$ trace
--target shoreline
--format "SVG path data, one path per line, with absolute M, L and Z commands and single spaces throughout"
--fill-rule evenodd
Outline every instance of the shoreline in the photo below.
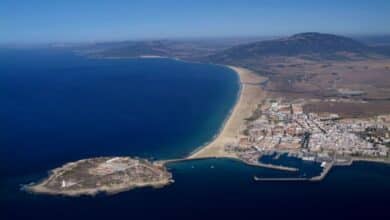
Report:
M 33 194 L 39 194 L 58 195 L 74 197 L 83 195 L 92 196 L 102 193 L 110 195 L 138 188 L 143 188 L 147 187 L 156 188 L 161 188 L 173 183 L 172 174 L 164 167 L 159 166 L 146 160 L 135 159 L 128 157 L 98 157 L 94 158 L 83 159 L 73 162 L 69 162 L 57 168 L 53 169 L 48 172 L 48 177 L 22 186 L 20 189 Z M 154 176 L 144 176 L 140 177 L 136 169 L 144 169 L 153 170 Z M 114 178 L 115 184 L 107 183 L 108 178 Z M 106 173 L 109 169 L 120 169 L 120 171 Z M 85 180 L 94 181 L 99 184 L 93 185 Z M 66 182 L 70 184 L 66 187 Z
M 354 162 L 363 162 L 376 163 L 390 165 L 390 160 L 377 159 L 373 158 L 352 158 L 351 160 L 351 164 L 352 166 Z
M 228 66 L 224 66 L 222 67 L 226 67 L 232 70 L 236 73 L 237 77 L 237 82 L 239 86 L 239 89 L 235 99 L 236 99 L 234 104 L 229 111 L 222 124 L 218 130 L 209 141 L 203 142 L 205 143 L 197 147 L 186 156 L 185 158 L 190 158 L 191 156 L 196 154 L 204 148 L 211 144 L 215 140 L 220 136 L 226 125 L 226 124 L 231 117 L 240 99 L 242 92 L 242 87 L 243 87 L 240 79 L 240 75 L 233 69 Z
M 252 164 L 241 159 L 233 153 L 225 151 L 226 144 L 237 142 L 240 137 L 240 132 L 247 118 L 251 116 L 254 110 L 259 103 L 266 98 L 266 93 L 260 85 L 268 80 L 267 78 L 259 75 L 248 69 L 240 67 L 216 64 L 209 64 L 228 68 L 236 73 L 238 78 L 239 89 L 236 96 L 234 105 L 232 106 L 217 132 L 212 137 L 210 140 L 195 148 L 188 155 L 177 158 L 156 160 L 152 163 L 163 166 L 170 163 L 183 162 L 192 160 L 215 159 L 220 159 L 224 158 L 229 159 L 236 160 L 246 165 L 292 172 L 298 171 L 298 168 L 259 163 L 260 164 Z M 173 182 L 170 181 L 166 182 L 162 181 L 154 184 L 147 183 L 143 184 L 135 184 L 118 188 L 105 188 L 102 190 L 93 189 L 81 192 L 78 190 L 65 195 L 72 196 L 77 196 L 83 194 L 93 196 L 102 192 L 109 194 L 113 194 L 130 190 L 135 188 L 146 187 L 160 188 Z M 326 167 L 320 175 L 315 177 L 310 178 L 261 178 L 253 177 L 257 181 L 299 181 L 306 180 L 314 182 L 322 181 L 333 167 L 338 165 L 331 164 L 330 166 Z M 52 173 L 48 178 L 37 184 L 30 185 L 26 185 L 25 190 L 32 193 L 56 195 L 63 195 L 65 194 L 39 187 L 39 185 L 50 180 Z M 130 58 L 102 58 L 105 59 L 170 59 L 183 62 L 192 62 L 184 60 L 166 57 L 152 56 L 141 56 Z M 367 158 L 351 158 L 351 163 L 346 166 L 350 166 L 355 162 L 361 161 L 390 164 L 390 161 Z M 35 190 L 30 190 L 35 186 Z
M 247 69 L 233 66 L 220 65 L 233 71 L 238 75 L 239 90 L 237 94 L 235 103 L 229 112 L 220 128 L 210 141 L 209 141 L 197 148 L 186 156 L 175 159 L 157 160 L 153 162 L 154 164 L 164 166 L 169 163 L 178 162 L 184 162 L 190 160 L 198 160 L 214 158 L 215 159 L 222 158 L 233 159 L 250 166 L 254 166 L 266 168 L 277 169 L 287 171 L 296 171 L 296 169 L 287 167 L 267 165 L 262 163 L 256 164 L 251 164 L 244 161 L 239 158 L 234 154 L 225 151 L 225 145 L 236 141 L 239 137 L 241 129 L 245 122 L 245 119 L 251 116 L 257 104 L 265 97 L 264 92 L 259 85 L 260 83 L 265 81 L 267 79 Z M 109 188 L 91 189 L 79 191 L 74 191 L 65 193 L 54 190 L 47 189 L 41 186 L 51 180 L 55 175 L 55 171 L 61 168 L 56 168 L 50 173 L 49 177 L 36 184 L 26 185 L 25 190 L 30 192 L 57 195 L 77 196 L 82 194 L 87 195 L 95 195 L 101 192 L 105 192 L 109 194 L 126 191 L 135 188 L 151 186 L 159 188 L 169 183 L 170 181 L 166 183 L 157 185 L 148 183 L 144 184 L 133 184 L 125 186 Z M 71 162 L 67 164 L 72 164 L 75 162 Z M 89 159 L 84 159 L 80 161 L 88 160 Z M 143 59 L 150 59 L 148 58 L 140 58 Z M 150 57 L 153 59 L 157 57 Z
M 164 187 L 174 182 L 173 179 L 172 181 L 164 182 L 162 181 L 158 183 L 148 184 L 136 184 L 119 188 L 118 189 L 114 188 L 105 187 L 100 189 L 76 190 L 68 192 L 64 192 L 53 190 L 48 189 L 39 185 L 44 183 L 46 181 L 42 181 L 37 183 L 32 183 L 22 186 L 21 189 L 22 190 L 28 193 L 33 194 L 40 195 L 38 194 L 43 194 L 55 196 L 67 196 L 71 197 L 90 196 L 95 196 L 99 194 L 114 195 L 123 192 L 129 191 L 135 189 L 141 188 L 145 188 L 149 187 L 150 188 L 159 189 Z
M 188 153 L 173 159 L 169 158 L 161 159 L 154 161 L 161 164 L 169 163 L 171 161 L 181 161 L 197 159 L 218 158 L 228 158 L 239 159 L 234 154 L 212 155 L 198 157 L 197 154 L 205 148 L 211 145 L 220 137 L 226 126 L 226 124 L 230 119 L 235 109 L 239 103 L 241 96 L 242 98 L 243 84 L 242 75 L 248 73 L 254 78 L 261 78 L 260 82 L 252 84 L 251 82 L 245 82 L 249 85 L 254 86 L 263 83 L 269 79 L 259 75 L 250 70 L 245 68 L 228 65 L 211 63 L 207 63 L 196 61 L 180 59 L 181 58 L 176 57 L 154 56 L 144 55 L 127 57 L 115 56 L 114 57 L 110 56 L 109 57 L 105 56 L 100 57 L 90 56 L 85 56 L 90 59 L 165 59 L 187 63 L 206 64 L 218 66 L 232 70 L 236 74 L 238 78 L 239 90 L 236 96 L 236 99 L 234 104 L 228 113 L 217 132 L 213 135 L 211 139 L 196 147 Z M 245 163 L 244 161 L 240 160 Z
M 239 90 L 236 97 L 236 101 L 234 105 L 229 112 L 218 131 L 210 140 L 205 142 L 201 145 L 197 147 L 185 156 L 173 159 L 160 159 L 155 161 L 155 162 L 164 164 L 173 161 L 181 161 L 203 159 L 214 159 L 221 158 L 234 159 L 238 160 L 247 165 L 252 165 L 245 162 L 240 159 L 233 154 L 224 153 L 215 155 L 202 156 L 201 150 L 202 152 L 206 148 L 216 148 L 211 146 L 217 140 L 215 139 L 221 138 L 223 132 L 226 128 L 228 122 L 233 116 L 234 111 L 243 95 L 243 91 L 244 85 L 249 86 L 256 86 L 261 89 L 260 85 L 268 81 L 268 78 L 259 75 L 248 69 L 241 67 L 229 65 L 210 63 L 205 63 L 201 62 L 182 59 L 175 57 L 140 55 L 141 56 L 125 57 L 116 56 L 114 57 L 93 57 L 87 56 L 88 58 L 97 59 L 168 59 L 176 61 L 192 63 L 207 64 L 219 66 L 231 69 L 238 75 Z M 356 157 L 351 159 L 351 166 L 355 162 L 369 162 L 386 164 L 390 164 L 390 160 L 377 159 L 373 158 L 362 158 Z M 261 81 L 254 81 L 247 82 L 245 78 L 243 81 L 242 74 L 247 75 L 245 74 L 251 75 L 255 80 L 256 78 Z M 264 94 L 265 92 L 263 89 L 262 91 Z
M 240 88 L 236 102 L 229 114 L 226 118 L 219 131 L 212 140 L 197 148 L 187 157 L 187 159 L 210 158 L 218 158 L 225 157 L 238 159 L 235 155 L 224 151 L 225 144 L 236 141 L 242 126 L 246 118 L 250 117 L 255 106 L 265 97 L 265 93 L 258 84 L 259 84 L 267 79 L 247 69 L 233 66 L 224 66 L 234 71 L 238 76 Z

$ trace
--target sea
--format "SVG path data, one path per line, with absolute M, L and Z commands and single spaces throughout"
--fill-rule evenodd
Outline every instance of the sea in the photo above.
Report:
M 328 176 L 322 182 L 255 182 L 253 177 L 277 177 L 287 175 L 285 171 L 280 171 L 248 166 L 231 159 L 213 159 L 183 162 L 170 164 L 169 168 L 176 182 L 162 189 L 142 188 L 112 195 L 100 194 L 93 196 L 69 197 L 32 194 L 22 190 L 23 185 L 41 180 L 47 176 L 49 170 L 68 162 L 90 157 L 107 156 L 136 156 L 154 160 L 184 157 L 211 140 L 218 132 L 229 114 L 237 99 L 240 86 L 237 75 L 230 69 L 222 66 L 186 62 L 164 58 L 142 59 L 112 59 L 90 58 L 66 49 L 31 48 L 27 49 L 0 49 L 0 219 L 68 219 L 276 219 L 296 218 L 313 219 L 346 219 L 351 218 L 366 219 L 390 217 L 390 165 L 360 162 L 348 167 L 337 167 L 331 170 Z M 318 164 L 312 164 L 283 156 L 276 160 L 271 157 L 262 158 L 263 162 L 304 166 L 305 174 L 312 175 L 318 172 Z

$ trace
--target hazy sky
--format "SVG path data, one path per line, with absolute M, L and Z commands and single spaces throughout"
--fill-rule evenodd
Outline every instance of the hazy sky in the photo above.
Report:
M 23 43 L 40 42 L 122 40 L 127 39 L 156 38 L 201 37 L 274 35 L 283 35 L 309 31 L 326 32 L 344 34 L 390 34 L 390 0 L 257 0 L 249 1 L 241 0 L 237 1 L 197 0 L 129 0 L 125 1 L 73 0 L 0 0 L 0 43 L 19 42 Z

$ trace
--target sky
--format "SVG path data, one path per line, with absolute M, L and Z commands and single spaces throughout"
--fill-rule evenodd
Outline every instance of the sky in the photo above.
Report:
M 363 35 L 390 34 L 390 0 L 244 0 L 234 1 L 224 0 L 134 0 L 120 1 L 112 0 L 108 1 L 92 0 L 0 0 L 0 43 L 37 43 L 60 42 L 84 42 L 149 39 L 220 37 L 273 36 L 287 35 L 310 31 L 349 35 Z

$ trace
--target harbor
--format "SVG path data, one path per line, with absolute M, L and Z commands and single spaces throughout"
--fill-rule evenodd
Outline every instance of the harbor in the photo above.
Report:
M 254 179 L 256 181 L 275 182 L 282 181 L 306 181 L 315 182 L 322 181 L 328 174 L 334 165 L 333 161 L 323 166 L 323 169 L 320 175 L 312 177 L 269 177 L 260 177 L 254 176 L 253 180 Z

